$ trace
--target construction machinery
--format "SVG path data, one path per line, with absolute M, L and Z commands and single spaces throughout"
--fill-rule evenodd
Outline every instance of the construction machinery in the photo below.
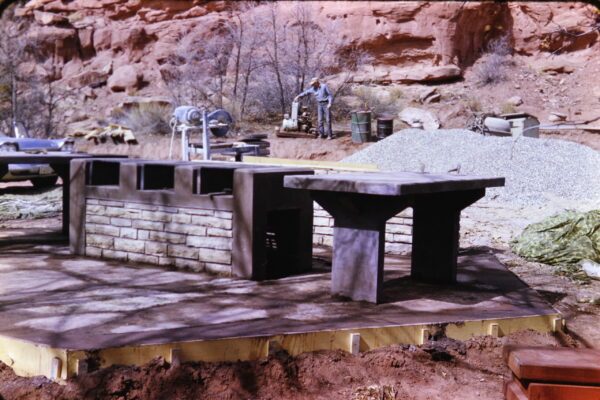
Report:
M 301 107 L 299 102 L 293 101 L 291 108 L 291 114 L 284 114 L 284 118 L 281 127 L 276 129 L 276 135 L 279 137 L 296 137 L 315 138 L 317 131 L 313 125 L 311 117 L 307 107 L 303 106 Z
M 210 160 L 214 152 L 230 156 L 234 156 L 236 161 L 242 161 L 243 154 L 249 154 L 257 156 L 264 156 L 269 154 L 269 143 L 258 138 L 253 138 L 237 142 L 227 142 L 211 143 L 209 132 L 217 138 L 224 138 L 229 131 L 233 123 L 233 119 L 227 111 L 220 109 L 209 113 L 194 106 L 180 106 L 175 109 L 171 120 L 172 134 L 169 155 L 171 159 L 174 139 L 177 133 L 181 133 L 181 152 L 183 161 L 190 161 L 190 154 L 202 154 L 204 160 Z M 190 134 L 198 131 L 202 133 L 202 143 L 190 143 Z

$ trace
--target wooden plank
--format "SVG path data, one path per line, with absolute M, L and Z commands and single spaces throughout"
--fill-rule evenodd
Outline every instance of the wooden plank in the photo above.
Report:
M 282 131 L 278 131 L 276 134 L 277 137 L 290 138 L 296 138 L 315 139 L 317 135 L 312 134 L 302 133 L 295 133 Z
M 371 172 L 379 170 L 376 164 L 368 164 L 346 163 L 327 161 L 302 160 L 298 159 L 270 158 L 251 156 L 244 156 L 244 163 L 280 166 L 291 166 L 308 167 L 316 169 L 327 169 L 345 171 Z
M 600 400 L 600 387 L 596 386 L 563 385 L 546 383 L 539 383 L 530 383 L 528 387 L 528 396 L 529 400 L 544 400 L 548 399 L 555 400 Z
M 513 380 L 506 383 L 504 391 L 505 395 L 505 400 L 528 400 L 527 393 L 520 384 L 516 381 Z
M 572 383 L 582 383 L 600 386 L 600 350 L 590 349 L 555 348 L 532 346 L 516 346 L 505 349 L 505 356 L 508 366 L 520 380 Z

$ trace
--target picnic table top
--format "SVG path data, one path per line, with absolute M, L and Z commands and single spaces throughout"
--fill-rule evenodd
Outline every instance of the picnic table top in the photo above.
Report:
M 505 179 L 501 177 L 486 177 L 461 175 L 406 172 L 379 172 L 375 173 L 351 173 L 320 175 L 302 175 L 286 176 L 284 180 L 284 186 L 289 188 L 366 194 L 396 196 L 479 189 L 490 187 L 504 186 Z

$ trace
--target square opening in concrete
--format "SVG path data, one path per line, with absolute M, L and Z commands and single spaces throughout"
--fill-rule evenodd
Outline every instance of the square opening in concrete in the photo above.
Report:
M 120 162 L 100 161 L 92 161 L 86 164 L 86 184 L 94 186 L 118 186 L 120 182 Z
M 265 229 L 266 263 L 266 279 L 274 279 L 289 275 L 289 271 L 302 271 L 302 265 L 298 265 L 301 260 L 299 253 L 301 251 L 297 245 L 300 239 L 299 235 L 301 222 L 300 219 L 301 214 L 299 209 L 286 209 L 282 210 L 273 210 L 268 212 L 267 217 L 267 225 Z
M 174 190 L 174 175 L 175 165 L 147 164 L 143 164 L 137 166 L 137 190 Z
M 235 168 L 202 168 L 193 172 L 195 173 L 194 180 L 194 194 L 226 193 L 231 194 L 233 190 L 233 177 Z

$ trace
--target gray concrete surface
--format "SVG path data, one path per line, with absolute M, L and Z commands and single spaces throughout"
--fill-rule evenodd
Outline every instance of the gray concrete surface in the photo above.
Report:
M 336 329 L 445 322 L 555 314 L 554 310 L 491 255 L 483 252 L 465 254 L 459 257 L 458 284 L 449 286 L 442 286 L 413 281 L 410 277 L 410 258 L 386 258 L 381 304 L 351 302 L 329 295 L 331 274 L 327 263 L 317 259 L 331 259 L 327 252 L 317 251 L 312 273 L 288 278 L 260 282 L 175 271 L 154 266 L 128 264 L 71 256 L 66 243 L 44 244 L 39 235 L 29 244 L 25 235 L 39 233 L 39 229 L 0 230 L 0 321 L 0 335 L 69 349 L 90 349 L 126 345 L 237 337 L 246 337 Z

